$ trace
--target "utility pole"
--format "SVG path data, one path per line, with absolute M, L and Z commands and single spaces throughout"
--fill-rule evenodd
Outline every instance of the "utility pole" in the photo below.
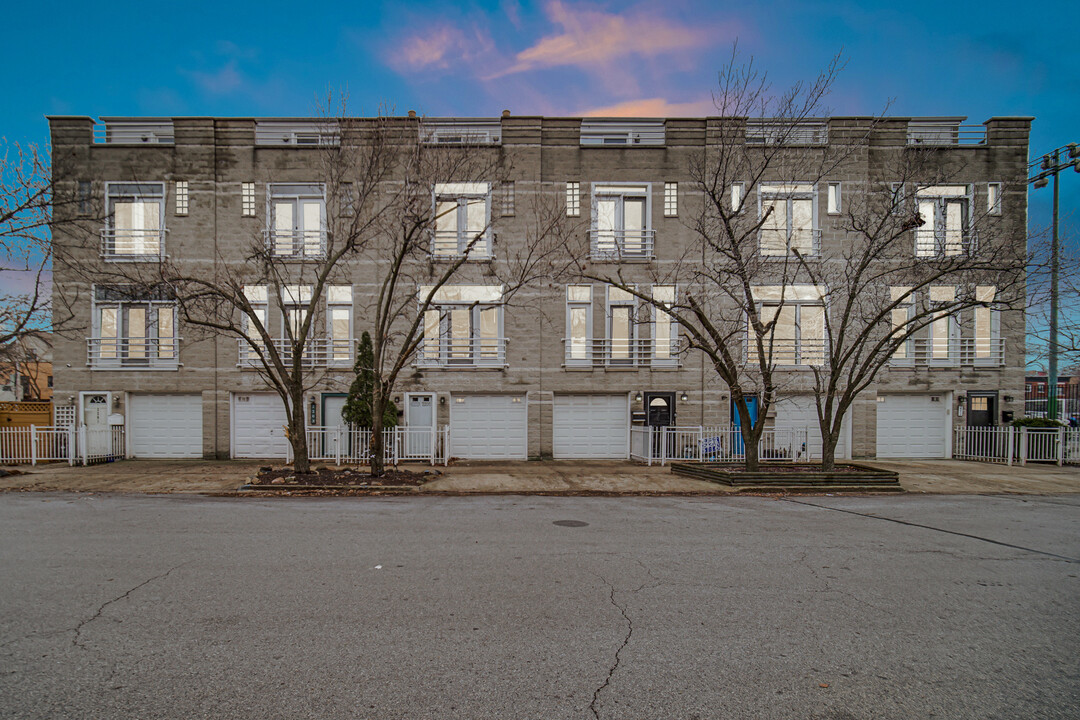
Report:
M 1074 143 L 1053 150 L 1029 165 L 1029 172 L 1037 167 L 1039 172 L 1027 180 L 1037 189 L 1044 187 L 1048 184 L 1048 177 L 1053 176 L 1052 210 L 1051 284 L 1050 293 L 1050 321 L 1048 351 L 1049 359 L 1048 363 L 1047 418 L 1053 420 L 1058 419 L 1058 367 L 1059 341 L 1058 337 L 1060 249 L 1059 244 L 1059 172 L 1072 167 L 1076 172 L 1080 172 L 1080 146 Z

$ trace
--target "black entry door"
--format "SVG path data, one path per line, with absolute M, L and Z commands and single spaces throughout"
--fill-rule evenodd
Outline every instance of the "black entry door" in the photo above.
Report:
M 647 420 L 647 425 L 657 427 L 675 425 L 675 392 L 647 392 L 644 397 Z
M 968 394 L 967 402 L 968 420 L 968 426 L 986 427 L 995 425 L 997 399 L 996 394 L 984 393 Z

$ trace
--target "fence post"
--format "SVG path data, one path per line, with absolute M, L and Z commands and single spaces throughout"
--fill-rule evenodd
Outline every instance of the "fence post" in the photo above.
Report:
M 1064 428 L 1059 426 L 1057 430 L 1057 437 L 1058 441 L 1057 446 L 1057 465 L 1062 467 L 1064 458 L 1065 430 Z
M 1014 449 L 1015 444 L 1014 440 L 1016 428 L 1012 425 L 1008 426 L 1007 443 L 1007 465 L 1011 467 L 1013 463 Z
M 436 428 L 434 424 L 430 428 L 430 462 L 431 466 L 434 466 L 436 462 Z
M 81 424 L 78 429 L 78 444 L 81 456 L 81 461 L 83 466 L 88 465 L 87 440 L 86 424 Z
M 36 466 L 37 460 L 37 430 L 36 425 L 32 424 L 30 426 L 30 438 L 31 460 L 32 466 Z
M 1028 441 L 1027 427 L 1020 427 L 1020 460 L 1021 466 L 1026 466 Z

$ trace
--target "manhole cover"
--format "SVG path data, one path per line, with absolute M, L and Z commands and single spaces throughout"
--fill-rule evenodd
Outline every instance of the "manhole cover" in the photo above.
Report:
M 589 525 L 589 523 L 583 521 L 575 520 L 560 520 L 552 522 L 554 525 L 564 527 L 584 527 Z

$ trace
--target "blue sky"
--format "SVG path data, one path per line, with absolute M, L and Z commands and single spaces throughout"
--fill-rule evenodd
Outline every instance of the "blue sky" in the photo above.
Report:
M 649 3 L 547 1 L 349 3 L 341 6 L 266 1 L 256 4 L 191 2 L 151 5 L 117 1 L 92 10 L 84 3 L 12 3 L 5 11 L 6 26 L 0 59 L 6 94 L 0 131 L 9 141 L 46 142 L 46 115 L 309 115 L 328 89 L 347 90 L 352 114 L 372 114 L 381 106 L 433 115 L 496 115 L 505 108 L 517 114 L 705 114 L 710 94 L 734 38 L 781 87 L 816 74 L 841 47 L 848 61 L 828 105 L 837 114 L 875 114 L 892 100 L 891 115 L 966 115 L 976 124 L 994 115 L 1036 115 L 1031 151 L 1037 154 L 1080 137 L 1080 44 L 1075 37 L 1076 2 L 922 1 L 906 2 L 669 0 Z M 1063 208 L 1074 208 L 1080 200 L 1080 174 L 1062 178 Z M 1048 223 L 1049 189 L 1032 194 L 1033 224 Z

